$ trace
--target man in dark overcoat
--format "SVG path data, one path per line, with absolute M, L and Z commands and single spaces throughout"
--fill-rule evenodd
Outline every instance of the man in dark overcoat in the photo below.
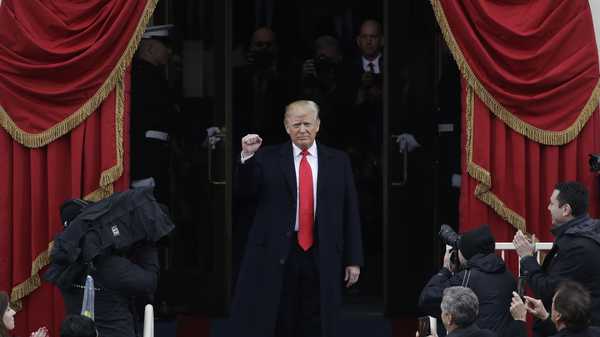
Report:
M 341 305 L 342 283 L 348 288 L 358 281 L 363 256 L 358 205 L 350 162 L 346 154 L 315 141 L 320 123 L 317 104 L 311 101 L 296 101 L 287 106 L 283 125 L 292 141 L 260 149 L 262 141 L 259 135 L 251 134 L 242 138 L 241 162 L 236 175 L 235 192 L 240 198 L 253 199 L 257 204 L 253 225 L 250 231 L 233 301 L 231 327 L 237 331 L 234 335 L 252 337 L 287 336 L 336 336 L 339 310 Z
M 513 240 L 516 250 L 521 260 L 521 273 L 526 275 L 528 286 L 532 289 L 534 294 L 542 300 L 546 308 L 551 308 L 552 299 L 560 283 L 566 280 L 576 281 L 590 292 L 591 300 L 591 323 L 596 326 L 600 325 L 600 220 L 591 218 L 588 214 L 589 196 L 587 188 L 578 182 L 564 182 L 556 185 L 550 198 L 548 208 L 552 221 L 551 233 L 556 237 L 552 247 L 541 266 L 534 255 L 535 250 L 533 245 L 521 231 L 517 232 Z M 534 328 L 535 336 L 546 335 L 540 327 L 540 321 L 536 321 Z

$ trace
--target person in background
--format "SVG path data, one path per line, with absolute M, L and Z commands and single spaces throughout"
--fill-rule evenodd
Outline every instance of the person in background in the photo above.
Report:
M 169 186 L 170 134 L 170 120 L 174 117 L 174 108 L 168 82 L 165 75 L 165 68 L 172 54 L 169 36 L 172 25 L 148 27 L 144 34 L 132 63 L 131 78 L 131 118 L 130 127 L 131 187 L 155 187 L 154 191 L 157 201 L 168 206 L 170 197 Z
M 476 323 L 477 317 L 479 313 L 479 302 L 477 297 L 471 289 L 459 285 L 454 287 L 450 287 L 444 290 L 444 295 L 441 304 L 441 318 L 444 326 L 448 332 L 447 337 L 494 337 L 497 335 L 493 332 L 485 329 L 480 329 Z
M 235 68 L 233 72 L 233 113 L 234 137 L 239 139 L 243 135 L 250 133 L 259 133 L 268 139 L 278 141 L 285 139 L 285 135 L 282 131 L 280 125 L 280 115 L 289 99 L 291 78 L 287 76 L 286 71 L 280 63 L 277 36 L 270 28 L 262 27 L 255 30 L 248 45 L 246 56 L 248 64 Z
M 590 292 L 591 300 L 591 319 L 593 325 L 600 325 L 600 258 L 600 222 L 596 219 L 591 218 L 587 213 L 589 202 L 589 197 L 587 188 L 579 182 L 565 182 L 556 184 L 550 198 L 548 208 L 552 221 L 551 232 L 555 238 L 552 248 L 540 266 L 536 258 L 533 243 L 519 230 L 515 235 L 513 241 L 516 251 L 520 258 L 521 272 L 527 274 L 527 284 L 536 296 L 541 299 L 547 308 L 551 306 L 552 299 L 560 283 L 566 280 L 570 280 L 578 282 Z M 535 325 L 540 323 L 536 321 Z
M 511 336 L 516 337 L 523 337 L 527 336 L 526 329 L 526 315 L 529 311 L 540 322 L 534 331 L 539 336 L 568 337 L 596 337 L 600 336 L 600 327 L 596 327 L 590 326 L 591 320 L 591 299 L 590 294 L 586 289 L 576 282 L 570 281 L 564 281 L 559 287 L 552 301 L 551 313 L 548 313 L 541 300 L 524 296 L 525 302 L 515 293 L 510 307 L 510 311 L 517 324 Z
M 343 118 L 352 108 L 353 104 L 349 98 L 352 94 L 349 79 L 344 70 L 343 56 L 338 42 L 333 36 L 325 35 L 317 38 L 314 43 L 314 51 L 312 57 L 304 61 L 302 68 L 301 84 L 302 98 L 313 101 L 320 106 L 319 117 L 324 124 L 324 128 L 320 130 L 319 140 L 339 148 L 345 148 L 350 137 L 347 131 L 350 122 L 350 118 Z
M 0 337 L 10 337 L 10 331 L 14 329 L 15 325 L 14 316 L 17 313 L 9 306 L 9 297 L 6 292 L 2 291 L 0 294 L 0 312 L 4 314 L 2 314 L 2 319 L 0 322 Z M 31 333 L 30 337 L 45 337 L 49 336 L 48 331 L 46 327 L 42 327 L 37 330 Z

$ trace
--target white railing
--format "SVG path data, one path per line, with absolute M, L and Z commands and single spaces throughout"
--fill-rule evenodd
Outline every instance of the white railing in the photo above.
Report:
M 154 318 L 153 307 L 151 304 L 147 304 L 145 307 L 144 321 L 143 332 L 143 337 L 154 337 Z
M 514 251 L 515 249 L 513 242 L 496 242 L 495 247 L 496 251 L 500 251 L 500 255 L 503 260 L 507 259 L 506 258 L 506 251 Z M 553 242 L 536 242 L 535 245 L 536 256 L 538 263 L 541 263 L 542 252 L 548 251 L 552 249 Z M 518 265 L 519 271 L 520 275 L 520 262 Z

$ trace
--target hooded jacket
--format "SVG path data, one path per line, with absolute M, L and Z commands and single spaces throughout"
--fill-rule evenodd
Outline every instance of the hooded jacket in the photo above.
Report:
M 447 268 L 442 268 L 437 274 L 433 276 L 422 291 L 419 300 L 419 307 L 428 314 L 440 318 L 440 307 L 444 289 L 453 286 L 467 286 L 477 295 L 479 302 L 479 314 L 476 323 L 480 328 L 498 332 L 503 330 L 506 325 L 511 319 L 509 309 L 513 292 L 516 288 L 516 281 L 511 272 L 507 270 L 503 260 L 494 253 L 487 254 L 476 254 L 469 259 L 465 269 L 457 273 L 451 273 Z

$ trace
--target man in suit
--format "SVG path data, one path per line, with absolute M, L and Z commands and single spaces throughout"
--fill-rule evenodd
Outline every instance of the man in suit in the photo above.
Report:
M 363 258 L 357 198 L 349 158 L 342 152 L 315 142 L 320 125 L 317 103 L 303 100 L 288 104 L 283 123 L 291 141 L 282 144 L 261 148 L 262 140 L 259 135 L 251 134 L 242 138 L 241 162 L 236 176 L 235 193 L 240 197 L 257 203 L 254 222 L 248 236 L 246 251 L 238 279 L 232 312 L 232 328 L 238 329 L 236 336 L 259 337 L 278 336 L 337 336 L 337 323 L 341 300 L 342 279 L 348 288 L 358 281 Z

